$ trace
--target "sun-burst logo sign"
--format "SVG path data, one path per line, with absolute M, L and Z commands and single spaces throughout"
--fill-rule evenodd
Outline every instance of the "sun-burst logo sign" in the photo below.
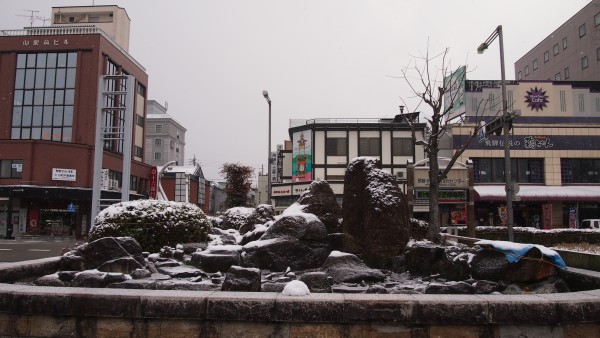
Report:
M 526 100 L 525 101 L 531 109 L 536 111 L 543 110 L 544 107 L 547 107 L 546 103 L 548 103 L 548 97 L 545 90 L 544 92 L 542 88 L 538 89 L 536 86 L 534 89 L 530 89 L 530 91 L 526 91 L 527 95 L 525 96 Z

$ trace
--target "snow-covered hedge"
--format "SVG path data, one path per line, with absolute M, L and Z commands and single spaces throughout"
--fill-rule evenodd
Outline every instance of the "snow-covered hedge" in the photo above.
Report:
M 129 236 L 135 238 L 145 251 L 156 252 L 164 246 L 174 246 L 181 243 L 185 243 L 205 241 L 208 237 L 208 233 L 211 226 L 210 222 L 200 208 L 192 204 L 179 202 L 152 200 L 137 200 L 128 202 L 123 202 L 112 205 L 100 212 L 94 221 L 94 225 L 89 237 L 90 241 L 105 237 L 114 237 Z

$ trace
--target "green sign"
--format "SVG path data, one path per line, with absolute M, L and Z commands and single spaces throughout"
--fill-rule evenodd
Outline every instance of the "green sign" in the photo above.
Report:
M 439 190 L 438 193 L 438 199 L 441 201 L 463 201 L 467 200 L 467 195 L 466 190 Z M 429 200 L 429 190 L 416 190 L 415 194 L 417 200 Z

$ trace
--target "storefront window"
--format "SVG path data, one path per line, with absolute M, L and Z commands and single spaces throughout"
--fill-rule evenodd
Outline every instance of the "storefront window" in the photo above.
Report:
M 540 158 L 511 158 L 511 173 L 513 181 L 523 183 L 544 183 L 544 160 Z M 505 162 L 504 158 L 473 158 L 474 168 L 474 178 L 476 183 L 501 183 L 505 182 L 504 164 Z

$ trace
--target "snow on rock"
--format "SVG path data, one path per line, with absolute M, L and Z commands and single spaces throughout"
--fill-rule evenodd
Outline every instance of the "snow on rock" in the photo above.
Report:
M 290 296 L 305 296 L 310 294 L 310 292 L 308 286 L 303 282 L 298 280 L 295 280 L 288 282 L 285 286 L 282 292 L 283 295 Z

